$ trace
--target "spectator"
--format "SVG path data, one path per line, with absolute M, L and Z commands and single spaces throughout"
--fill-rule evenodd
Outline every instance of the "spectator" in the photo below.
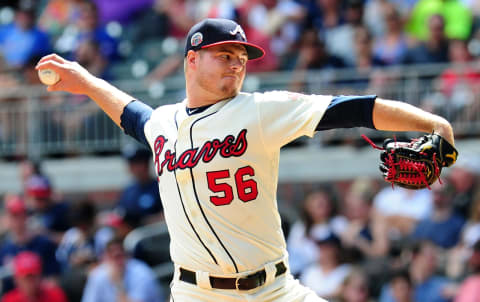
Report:
M 63 98 L 64 108 L 69 111 L 68 115 L 62 115 L 57 117 L 57 121 L 61 124 L 65 140 L 75 140 L 82 134 L 82 130 L 86 132 L 85 135 L 89 135 L 91 130 L 98 121 L 94 119 L 101 113 L 98 107 L 93 105 L 88 97 L 83 95 L 74 95 Z M 100 44 L 95 40 L 86 39 L 79 42 L 73 54 L 75 60 L 84 67 L 91 73 L 98 77 L 105 79 L 111 79 L 108 68 L 110 63 L 108 58 L 104 56 L 100 50 Z M 98 136 L 98 129 L 96 129 L 96 136 Z M 74 106 L 75 110 L 70 109 Z
M 444 291 L 449 287 L 451 283 L 447 278 L 436 275 L 438 251 L 436 247 L 433 243 L 426 241 L 423 241 L 416 243 L 412 250 L 412 259 L 408 270 L 410 279 L 412 280 L 413 288 L 413 301 L 432 302 L 445 302 L 449 301 L 451 297 L 444 295 Z M 380 296 L 379 301 L 384 302 L 396 302 L 394 294 L 395 289 L 391 285 L 385 285 Z
M 473 199 L 475 193 L 477 188 L 478 176 L 480 173 L 480 159 L 478 154 L 468 153 L 465 152 L 450 172 L 448 179 L 453 186 L 456 193 L 453 199 L 453 204 L 456 212 L 464 217 L 468 217 L 470 213 L 469 212 Z
M 44 175 L 42 170 L 41 167 L 41 163 L 37 161 L 27 158 L 25 158 L 20 162 L 19 167 L 20 176 L 20 180 L 22 184 L 23 192 L 26 192 L 26 188 L 28 180 L 33 176 L 36 175 Z
M 391 6 L 391 1 L 385 0 L 369 0 L 371 1 L 366 1 L 365 5 L 364 22 L 369 31 L 375 39 L 379 38 L 384 36 L 386 32 L 386 21 L 384 17 L 384 12 L 387 6 Z M 396 5 L 395 8 L 399 8 Z
M 450 249 L 448 252 L 448 256 L 446 266 L 446 274 L 453 279 L 459 279 L 466 273 L 466 265 L 469 257 L 476 242 L 480 241 L 480 191 L 477 191 L 473 200 L 470 211 L 469 210 L 470 215 L 467 222 L 462 229 L 461 239 L 455 248 Z
M 368 276 L 363 272 L 359 269 L 353 269 L 347 277 L 346 277 L 342 286 L 341 294 L 339 302 L 367 302 L 371 301 L 371 298 L 369 288 L 369 283 Z
M 365 27 L 361 26 L 356 28 L 354 38 L 354 42 L 353 51 L 356 53 L 354 69 L 355 69 L 347 79 L 341 80 L 341 85 L 349 87 L 346 89 L 352 89 L 357 92 L 367 89 L 369 84 L 372 73 L 374 73 L 376 68 L 384 66 L 383 62 L 373 56 L 372 43 L 372 36 Z
M 124 157 L 127 161 L 129 171 L 133 179 L 132 183 L 127 186 L 122 193 L 117 206 L 123 209 L 130 215 L 137 216 L 141 222 L 156 221 L 163 219 L 163 214 L 161 201 L 159 196 L 159 192 L 157 180 L 152 176 L 150 163 L 152 156 L 151 151 L 139 146 L 131 146 L 124 150 Z
M 473 59 L 469 52 L 466 41 L 452 40 L 449 45 L 449 58 L 452 66 L 443 71 L 438 80 L 439 89 L 442 93 L 442 100 L 445 99 L 445 101 L 432 104 L 432 110 L 452 120 L 462 120 L 460 121 L 472 120 L 478 112 L 475 108 L 479 106 L 475 102 L 477 101 L 476 97 L 480 91 L 479 87 L 480 81 L 480 72 L 476 68 L 472 67 Z
M 353 51 L 355 43 L 355 34 L 357 33 L 357 29 L 362 27 L 363 15 L 364 10 L 363 5 L 364 5 L 363 0 L 348 0 L 345 11 L 345 23 L 330 29 L 325 36 L 325 40 L 326 48 L 329 53 L 334 54 L 340 58 L 349 66 L 355 66 L 356 58 L 358 54 Z
M 66 231 L 56 251 L 56 258 L 62 265 L 65 270 L 71 267 L 84 267 L 89 264 L 93 263 L 97 260 L 95 252 L 95 241 L 94 236 L 96 228 L 95 222 L 96 214 L 95 206 L 90 200 L 85 200 L 75 204 L 70 211 L 69 219 L 74 226 Z
M 57 244 L 61 239 L 64 232 L 70 227 L 70 223 L 68 220 L 68 212 L 69 210 L 67 202 L 58 202 L 53 199 L 52 187 L 49 180 L 44 176 L 34 175 L 27 180 L 25 195 L 29 206 L 33 212 L 33 222 L 40 231 L 43 232 L 52 238 Z
M 466 40 L 469 36 L 471 32 L 473 20 L 471 11 L 459 0 L 421 0 L 416 3 L 411 12 L 410 19 L 406 27 L 407 32 L 416 38 L 422 40 L 428 39 L 428 34 L 429 28 L 425 25 L 431 21 L 431 17 L 435 15 L 441 16 L 445 21 L 445 32 L 447 37 L 451 39 L 457 39 Z
M 74 204 L 69 213 L 69 218 L 73 227 L 66 231 L 56 251 L 56 257 L 62 266 L 63 272 L 60 278 L 60 282 L 70 302 L 80 302 L 83 290 L 87 279 L 88 271 L 96 265 L 99 258 L 96 253 L 96 243 L 95 237 L 96 225 L 95 221 L 96 215 L 96 208 L 92 201 L 86 199 Z
M 33 0 L 20 0 L 16 9 L 14 23 L 0 27 L 0 52 L 7 66 L 7 67 L 20 68 L 29 61 L 32 57 L 44 55 L 51 51 L 48 36 L 35 25 L 35 5 Z
M 341 234 L 342 243 L 344 247 L 352 249 L 359 252 L 362 256 L 371 257 L 381 257 L 386 255 L 389 248 L 389 244 L 387 234 L 387 228 L 385 224 L 385 220 L 378 217 L 374 217 L 373 209 L 374 187 L 372 181 L 356 180 L 352 185 L 346 194 L 344 199 L 344 203 L 343 207 L 345 215 L 348 220 L 348 225 Z
M 427 40 L 419 43 L 415 46 L 408 49 L 403 60 L 403 64 L 416 64 L 439 63 L 448 63 L 448 40 L 445 34 L 445 19 L 440 15 L 433 15 L 428 20 L 428 24 L 429 32 Z
M 383 16 L 386 27 L 386 31 L 385 35 L 376 39 L 373 48 L 373 54 L 375 58 L 381 61 L 386 65 L 393 65 L 400 64 L 406 53 L 408 46 L 406 37 L 403 31 L 403 24 L 399 13 L 394 5 L 389 3 L 384 6 L 383 12 Z
M 454 247 L 459 241 L 462 228 L 465 222 L 464 218 L 453 211 L 452 200 L 454 194 L 453 187 L 447 184 L 440 185 L 438 182 L 432 185 L 433 201 L 433 209 L 430 216 L 419 221 L 412 233 L 411 237 L 415 240 L 425 239 L 431 241 L 438 246 L 447 249 Z
M 189 30 L 195 23 L 195 22 L 203 17 L 198 14 L 202 11 L 199 8 L 197 3 L 187 0 L 155 0 L 154 9 L 161 14 L 167 16 L 168 22 L 168 27 L 169 31 L 168 35 L 173 37 L 179 40 L 183 40 L 187 34 Z
M 150 9 L 146 9 L 138 12 L 137 16 L 130 26 L 124 26 L 125 35 L 134 45 L 152 39 L 163 39 L 169 36 L 169 19 L 164 10 L 162 1 L 153 1 Z
M 388 233 L 389 239 L 398 239 L 408 235 L 411 233 L 416 223 L 430 215 L 432 207 L 432 194 L 428 189 L 414 191 L 401 188 L 400 187 L 393 189 L 389 186 L 387 186 L 378 193 L 374 198 L 374 203 L 375 215 L 380 219 L 385 219 Z
M 461 241 L 468 247 L 473 247 L 476 242 L 480 241 L 480 190 L 477 190 L 472 202 L 470 212 L 469 210 L 470 215 L 468 220 L 462 231 L 462 237 Z
M 151 302 L 164 301 L 163 294 L 155 279 L 154 272 L 145 264 L 138 260 L 130 259 L 125 253 L 122 240 L 118 238 L 114 238 L 107 243 L 103 263 L 92 271 L 88 279 L 84 292 L 82 302 L 104 302 L 127 301 Z
M 41 275 L 42 271 L 42 264 L 41 259 L 36 253 L 26 251 L 18 254 L 13 260 L 13 266 L 15 281 L 17 287 L 4 295 L 1 301 L 4 302 L 64 302 L 68 301 L 62 289 L 54 284 L 54 283 L 43 280 Z
M 295 60 L 295 65 L 293 69 L 294 73 L 292 77 L 291 90 L 296 91 L 307 91 L 311 88 L 305 86 L 305 81 L 307 78 L 307 71 L 311 70 L 328 69 L 340 68 L 345 67 L 344 62 L 339 58 L 333 55 L 331 55 L 326 51 L 324 41 L 320 40 L 315 30 L 308 30 L 303 33 L 301 38 Z M 318 87 L 318 82 L 314 84 Z
M 454 302 L 473 302 L 478 301 L 480 285 L 480 241 L 476 242 L 473 247 L 472 253 L 469 259 L 469 266 L 471 275 L 463 281 L 459 288 L 456 296 Z
M 107 33 L 105 26 L 99 24 L 97 7 L 94 2 L 85 1 L 79 4 L 79 16 L 76 18 L 74 23 L 69 30 L 65 30 L 56 42 L 55 48 L 61 53 L 65 53 L 70 56 L 74 55 L 75 51 L 83 41 L 94 41 L 99 44 L 99 49 L 103 57 L 113 60 L 117 58 L 117 41 Z
M 95 249 L 98 258 L 101 258 L 104 252 L 106 244 L 113 238 L 118 237 L 118 238 L 125 239 L 127 235 L 141 224 L 140 217 L 137 215 L 133 214 L 121 207 L 117 207 L 111 211 L 104 213 L 100 216 L 100 226 L 95 235 Z M 143 259 L 143 251 L 141 247 L 137 246 L 134 250 L 132 256 L 139 259 Z
M 49 35 L 53 37 L 54 39 L 61 35 L 65 28 L 74 23 L 79 16 L 80 4 L 88 0 L 50 0 L 42 10 L 38 21 L 39 27 L 46 31 Z
M 12 259 L 22 251 L 29 251 L 34 252 L 41 257 L 43 264 L 43 268 L 42 272 L 44 276 L 51 277 L 55 277 L 59 275 L 60 271 L 60 266 L 55 257 L 56 244 L 47 237 L 43 235 L 33 233 L 29 228 L 27 222 L 27 209 L 25 203 L 17 196 L 12 195 L 5 201 L 6 215 L 6 223 L 8 228 L 8 232 L 4 241 L 0 247 L 0 266 L 10 267 L 12 263 Z M 7 280 L 4 285 L 4 289 L 9 289 L 13 285 Z
M 108 70 L 109 62 L 108 58 L 103 55 L 100 48 L 100 44 L 95 40 L 90 40 L 86 39 L 81 41 L 76 49 L 74 53 L 74 59 L 80 64 L 85 67 L 88 71 L 94 75 L 105 79 L 109 79 Z
M 313 265 L 306 268 L 300 277 L 300 282 L 314 291 L 320 296 L 325 297 L 326 299 L 339 297 L 341 292 L 341 287 L 351 270 L 350 265 L 341 263 L 341 257 L 340 253 L 341 249 L 341 244 L 339 238 L 332 232 L 328 230 L 323 230 L 325 231 L 315 233 L 314 238 L 316 244 L 319 250 L 319 254 L 317 262 Z
M 274 1 L 246 1 L 235 9 L 235 17 L 244 30 L 247 37 L 249 37 L 249 42 L 254 43 L 264 49 L 268 55 L 261 60 L 253 60 L 247 63 L 247 69 L 254 72 L 271 71 L 277 69 L 280 63 L 280 57 L 289 51 L 292 44 L 298 37 L 299 31 L 292 20 L 297 18 L 300 19 L 304 16 L 304 11 L 300 6 L 292 1 L 289 0 L 280 2 Z M 290 28 L 288 32 L 283 28 Z M 288 25 L 292 25 L 291 29 Z
M 339 26 L 345 23 L 345 18 L 342 12 L 341 2 L 336 0 L 318 0 L 314 1 L 310 1 L 308 6 L 307 21 L 306 27 L 312 27 L 316 29 L 322 37 L 326 37 L 331 34 L 330 30 L 334 29 Z
M 311 237 L 315 234 L 332 230 L 336 234 L 340 234 L 344 229 L 346 222 L 344 217 L 336 216 L 334 202 L 331 195 L 326 190 L 313 192 L 307 195 L 302 206 L 302 220 L 294 223 L 290 231 L 287 244 L 289 254 L 290 268 L 292 274 L 297 275 L 309 265 L 314 263 L 318 257 L 317 248 L 315 242 Z
M 409 275 L 407 271 L 398 271 L 393 274 L 391 278 L 390 284 L 392 291 L 393 300 L 391 301 L 398 302 L 411 302 L 418 301 L 413 299 L 412 290 L 412 282 Z M 380 302 L 384 302 L 381 300 L 380 298 Z

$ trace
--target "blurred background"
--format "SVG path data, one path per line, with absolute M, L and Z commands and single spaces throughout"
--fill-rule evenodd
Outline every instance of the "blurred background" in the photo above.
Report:
M 379 144 L 385 137 L 412 138 L 419 134 L 378 132 L 363 128 L 320 132 L 312 139 L 299 138 L 282 149 L 277 195 L 290 257 L 290 270 L 300 281 L 331 301 L 361 302 L 366 301 L 478 301 L 480 284 L 480 63 L 480 2 L 472 0 L 195 0 L 0 0 L 0 285 L 1 301 L 15 301 L 41 291 L 54 301 L 120 301 L 119 295 L 138 301 L 167 301 L 173 269 L 168 252 L 168 237 L 149 152 L 125 135 L 87 97 L 46 92 L 33 68 L 41 56 L 54 52 L 81 64 L 97 76 L 105 79 L 153 107 L 180 101 L 184 98 L 183 55 L 184 37 L 192 25 L 206 17 L 232 18 L 242 25 L 249 41 L 261 45 L 268 53 L 263 60 L 248 62 L 244 91 L 288 90 L 312 94 L 375 94 L 383 98 L 401 100 L 443 116 L 452 122 L 460 155 L 457 164 L 442 173 L 442 186 L 436 185 L 429 190 L 409 191 L 392 187 L 381 179 L 378 170 L 378 154 L 360 137 L 363 133 Z

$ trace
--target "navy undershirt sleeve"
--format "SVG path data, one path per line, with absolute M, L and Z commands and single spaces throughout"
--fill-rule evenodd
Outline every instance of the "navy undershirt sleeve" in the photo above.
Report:
M 317 131 L 326 130 L 336 128 L 369 127 L 370 128 L 375 129 L 372 116 L 376 97 L 375 95 L 367 95 L 365 96 L 335 96 L 332 100 L 316 128 Z
M 120 118 L 121 120 L 120 126 L 124 129 L 125 133 L 131 136 L 144 145 L 149 146 L 147 140 L 145 136 L 144 129 L 146 122 L 150 119 L 153 109 L 147 105 L 139 101 L 135 100 L 124 107 L 123 113 Z

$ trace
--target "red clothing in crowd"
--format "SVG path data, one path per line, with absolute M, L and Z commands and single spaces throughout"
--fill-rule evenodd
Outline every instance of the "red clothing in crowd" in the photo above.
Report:
M 42 284 L 40 292 L 36 300 L 32 301 L 27 298 L 19 289 L 15 289 L 9 292 L 3 296 L 1 302 L 66 302 L 68 301 L 64 293 L 61 288 L 52 284 Z

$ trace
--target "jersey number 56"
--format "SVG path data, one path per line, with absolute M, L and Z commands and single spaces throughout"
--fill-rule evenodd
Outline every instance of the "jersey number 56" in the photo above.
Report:
M 206 172 L 209 190 L 215 193 L 223 192 L 223 196 L 217 196 L 215 195 L 210 197 L 210 201 L 216 206 L 227 205 L 231 203 L 234 198 L 234 194 L 232 186 L 225 182 L 221 182 L 221 180 L 230 178 L 230 170 L 225 170 Z M 257 182 L 252 178 L 245 178 L 249 176 L 254 177 L 255 173 L 253 168 L 249 166 L 239 168 L 235 173 L 234 176 L 237 194 L 239 199 L 246 202 L 256 199 L 258 195 Z

